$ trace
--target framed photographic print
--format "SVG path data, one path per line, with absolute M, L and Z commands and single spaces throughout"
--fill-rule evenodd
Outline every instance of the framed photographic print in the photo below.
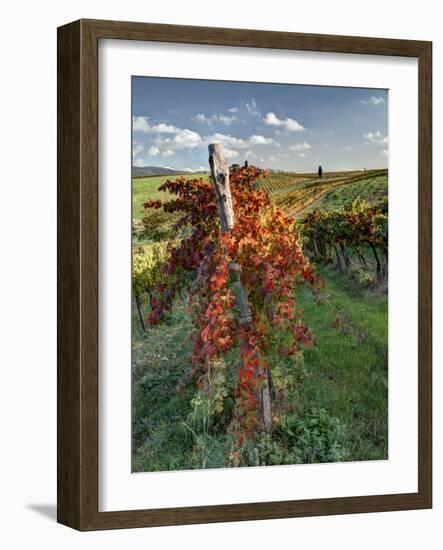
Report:
M 432 507 L 431 324 L 432 47 L 430 42 L 86 20 L 58 28 L 58 521 L 79 530 L 91 530 L 428 508 Z

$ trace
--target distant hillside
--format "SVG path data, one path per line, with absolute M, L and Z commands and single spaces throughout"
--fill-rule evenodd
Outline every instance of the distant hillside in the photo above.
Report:
M 259 185 L 268 192 L 272 201 L 290 217 L 298 217 L 303 211 L 307 212 L 316 208 L 323 210 L 332 210 L 349 204 L 358 197 L 373 205 L 381 206 L 386 202 L 388 194 L 388 169 L 374 169 L 360 172 L 353 171 L 323 174 L 323 178 L 319 178 L 314 174 L 307 174 L 273 173 L 260 181 Z
M 352 177 L 348 181 L 344 181 L 338 186 L 329 190 L 321 195 L 319 199 L 307 207 L 307 212 L 317 208 L 328 211 L 341 208 L 352 203 L 355 199 L 359 198 L 367 202 L 371 205 L 380 207 L 388 201 L 388 174 L 381 171 L 365 179 L 353 178 L 357 181 L 352 181 Z
M 133 177 L 161 176 L 162 175 L 175 175 L 187 173 L 196 173 L 189 170 L 178 170 L 171 168 L 166 167 L 150 166 L 139 167 L 133 166 L 132 169 L 132 173 Z

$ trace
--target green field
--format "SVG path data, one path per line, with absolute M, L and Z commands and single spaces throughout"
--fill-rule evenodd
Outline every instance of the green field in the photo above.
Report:
M 174 222 L 178 220 L 178 216 L 172 215 L 164 214 L 162 210 L 152 209 L 145 209 L 143 205 L 148 199 L 155 200 L 162 200 L 166 201 L 171 200 L 171 196 L 168 192 L 159 191 L 159 187 L 167 180 L 175 181 L 179 176 L 174 175 L 172 176 L 154 176 L 133 178 L 132 183 L 132 208 L 133 230 L 133 244 L 138 245 L 150 244 L 156 242 L 165 238 Z M 192 177 L 199 178 L 208 179 L 209 176 L 204 174 L 197 174 Z M 185 176 L 190 178 L 189 173 Z
M 317 345 L 311 350 L 305 350 L 303 362 L 294 372 L 294 383 L 288 391 L 287 411 L 279 413 L 281 417 L 271 434 L 263 434 L 246 448 L 243 465 L 287 464 L 311 462 L 388 459 L 388 320 L 387 279 L 379 280 L 375 283 L 367 278 L 351 252 L 351 268 L 348 273 L 342 273 L 329 260 L 321 261 L 314 259 L 325 286 L 320 297 L 315 298 L 307 288 L 302 288 L 299 299 L 304 311 L 306 323 L 315 334 Z M 162 324 L 142 330 L 137 309 L 133 308 L 132 382 L 133 394 L 133 446 L 132 461 L 133 471 L 155 471 L 185 469 L 227 467 L 230 439 L 226 432 L 226 420 L 213 418 L 195 400 L 194 391 L 183 383 L 191 367 L 190 357 L 192 326 L 187 313 L 188 297 L 184 294 L 175 300 L 170 316 Z M 289 215 L 299 218 L 312 209 L 331 210 L 343 207 L 358 198 L 376 206 L 387 201 L 388 185 L 387 171 L 369 171 L 326 174 L 319 180 L 315 174 L 272 174 L 259 185 L 268 191 L 272 201 Z M 169 236 L 175 217 L 152 209 L 145 211 L 142 204 L 148 199 L 171 199 L 157 189 L 168 177 L 162 176 L 133 179 L 133 218 L 140 228 L 143 218 L 145 225 L 134 233 L 134 247 L 160 242 Z M 149 299 L 141 302 L 144 317 L 149 313 Z M 161 232 L 153 233 L 150 223 L 160 226 Z M 373 268 L 368 254 L 364 251 L 368 267 Z
M 174 175 L 172 176 L 155 176 L 149 177 L 133 178 L 132 185 L 132 217 L 136 219 L 142 218 L 147 214 L 143 206 L 144 202 L 149 199 L 157 200 L 156 199 L 170 200 L 170 194 L 157 190 L 165 181 L 169 179 L 173 181 L 179 177 Z M 209 176 L 203 175 L 197 175 L 194 177 L 201 177 L 206 178 Z M 186 177 L 190 177 L 188 173 Z
M 354 183 L 344 184 L 336 188 L 329 191 L 318 200 L 307 208 L 308 211 L 314 208 L 319 208 L 327 211 L 338 208 L 350 203 L 358 197 L 374 205 L 382 205 L 388 198 L 388 175 L 381 175 L 359 181 Z
M 334 422 L 334 440 L 340 459 L 365 460 L 386 459 L 388 446 L 387 429 L 387 301 L 385 296 L 370 293 L 355 282 L 342 280 L 340 276 L 323 268 L 322 273 L 327 283 L 329 297 L 323 305 L 317 305 L 309 291 L 303 292 L 301 298 L 307 324 L 313 328 L 318 344 L 313 350 L 305 352 L 304 365 L 297 374 L 299 383 L 291 395 L 291 401 L 288 405 L 293 415 L 302 418 L 314 415 L 315 421 L 322 408 Z M 191 404 L 192 392 L 178 393 L 177 388 L 190 366 L 189 356 L 191 327 L 183 304 L 178 301 L 168 324 L 151 328 L 146 335 L 140 331 L 134 312 L 133 373 L 133 430 L 134 438 L 133 471 L 146 471 L 226 467 L 226 450 L 228 440 L 223 432 L 208 434 L 205 430 L 203 418 L 194 418 Z M 277 432 L 272 443 L 264 440 L 255 452 L 251 452 L 250 465 L 254 465 L 254 459 L 269 464 L 294 463 L 294 456 L 285 439 Z M 338 328 L 331 326 L 338 318 L 342 322 Z
M 359 196 L 363 199 L 375 204 L 379 204 L 387 198 L 388 182 L 387 170 L 384 175 L 378 175 L 378 171 L 373 171 L 375 175 L 371 175 L 371 171 L 365 172 L 353 172 L 325 173 L 322 178 L 318 179 L 316 174 L 271 173 L 260 182 L 260 187 L 266 190 L 270 195 L 271 199 L 289 213 L 295 210 L 299 212 L 303 211 L 304 205 L 303 197 L 308 199 L 309 204 L 305 207 L 310 209 L 317 207 L 328 210 L 339 207 Z M 154 200 L 158 199 L 169 200 L 171 195 L 157 190 L 167 179 L 175 180 L 178 176 L 153 176 L 155 177 L 133 178 L 132 191 L 133 219 L 140 219 L 151 214 L 144 209 L 143 204 L 148 198 Z M 207 180 L 209 175 L 195 175 Z M 359 181 L 351 182 L 356 178 L 364 178 Z M 311 199 L 316 199 L 311 203 Z

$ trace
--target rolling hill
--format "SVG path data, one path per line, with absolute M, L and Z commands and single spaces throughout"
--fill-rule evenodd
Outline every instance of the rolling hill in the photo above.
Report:
M 197 173 L 189 170 L 178 170 L 171 168 L 167 167 L 151 166 L 142 166 L 144 167 L 132 166 L 132 177 L 145 177 L 154 176 L 171 175 L 188 174 Z

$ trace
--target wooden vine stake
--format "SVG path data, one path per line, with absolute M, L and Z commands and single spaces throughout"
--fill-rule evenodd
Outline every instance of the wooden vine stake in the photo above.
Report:
M 209 163 L 214 183 L 222 233 L 231 231 L 235 223 L 235 215 L 230 187 L 229 174 L 229 166 L 221 144 L 216 143 L 208 145 L 209 151 Z M 235 263 L 230 263 L 229 268 L 230 276 L 233 282 L 232 287 L 236 297 L 236 304 L 239 311 L 239 323 L 246 328 L 250 327 L 252 322 L 252 317 L 246 290 L 241 281 L 242 265 Z M 267 369 L 261 369 L 259 374 L 263 381 L 262 387 L 259 393 L 261 423 L 266 431 L 270 430 L 272 425 L 271 416 L 271 406 L 268 373 Z

